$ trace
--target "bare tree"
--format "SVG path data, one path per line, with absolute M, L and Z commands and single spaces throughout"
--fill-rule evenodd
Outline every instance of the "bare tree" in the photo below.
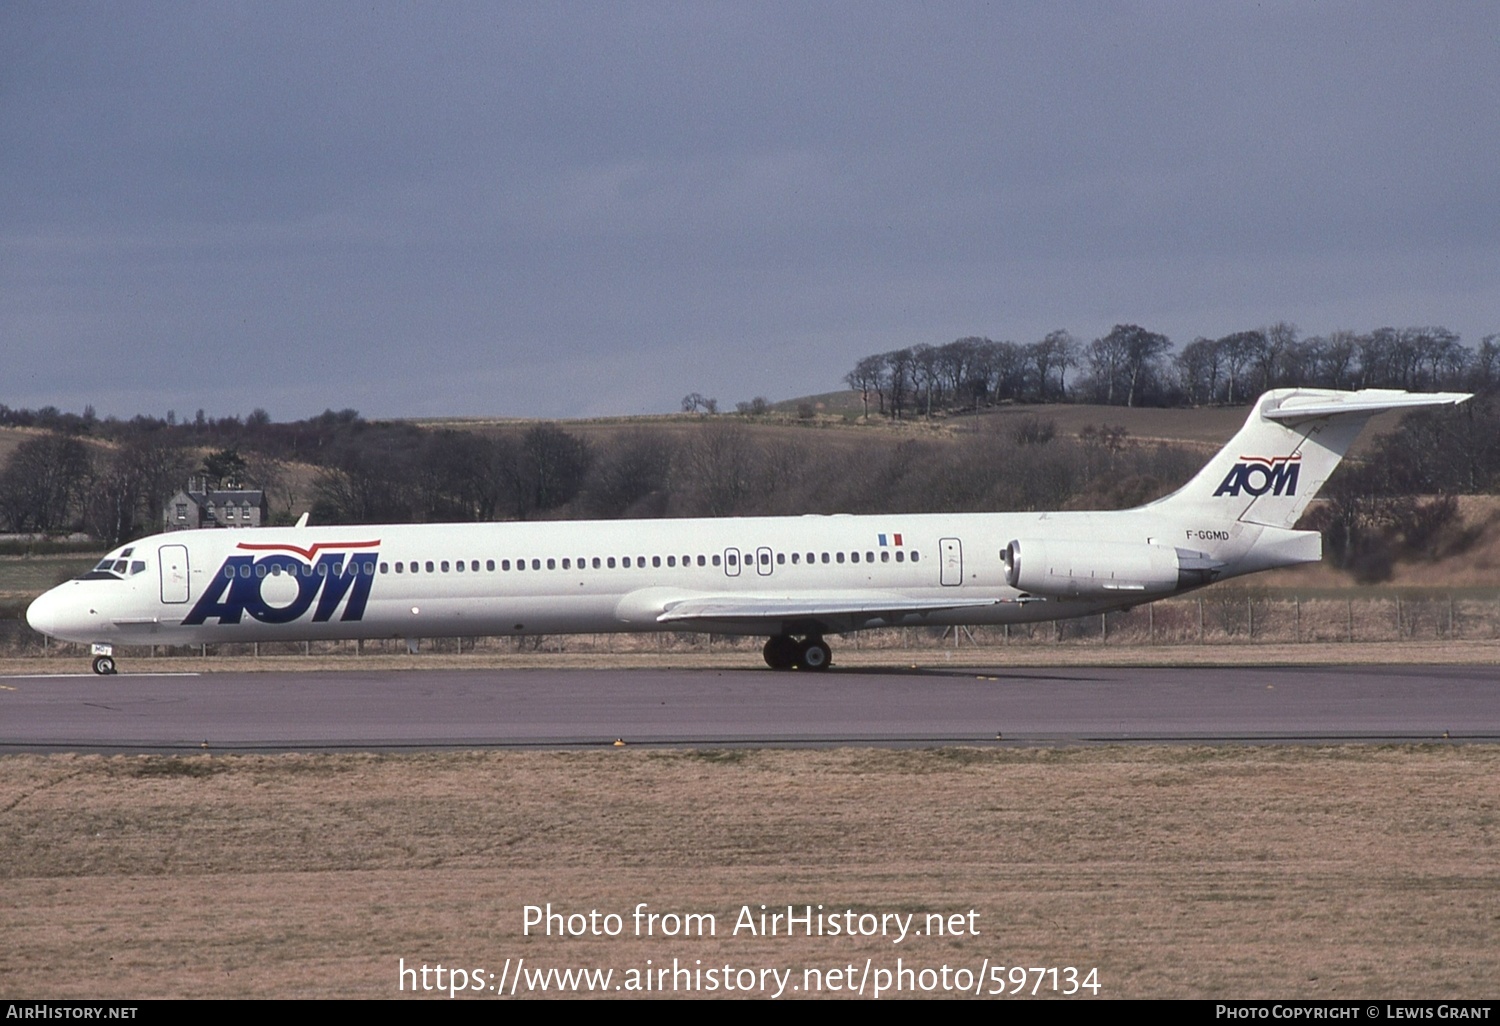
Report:
M 882 386 L 884 366 L 884 357 L 876 355 L 866 357 L 860 360 L 844 379 L 851 389 L 861 393 L 864 419 L 868 419 L 870 394 L 874 392 L 878 399 L 880 412 L 884 414 L 884 392 Z
M 581 488 L 592 457 L 587 443 L 551 424 L 537 424 L 524 434 L 517 449 L 512 471 L 513 489 L 513 508 L 517 519 L 556 509 L 571 500 Z
M 75 524 L 79 518 L 84 495 L 90 481 L 92 468 L 87 446 L 78 438 L 47 434 L 21 442 L 0 477 L 0 510 L 14 532 L 46 532 L 62 530 Z
M 760 452 L 749 430 L 737 423 L 715 422 L 703 427 L 692 441 L 679 452 L 682 467 L 673 474 L 680 481 L 692 504 L 690 512 L 719 517 L 745 511 L 755 491 L 760 469 Z
M 1058 373 L 1057 398 L 1062 399 L 1065 395 L 1065 375 L 1067 367 L 1077 366 L 1078 344 L 1071 334 L 1060 329 L 1049 333 L 1040 341 L 1026 348 L 1026 357 L 1036 370 L 1037 398 L 1044 402 L 1048 399 L 1050 378 L 1054 370 Z
M 1227 402 L 1231 405 L 1236 404 L 1236 389 L 1241 379 L 1244 368 L 1255 360 L 1256 355 L 1264 349 L 1264 335 L 1257 330 L 1230 334 L 1218 340 L 1224 366 L 1228 379 Z
M 1125 405 L 1133 407 L 1154 373 L 1161 358 L 1172 346 L 1167 336 L 1148 331 L 1136 325 L 1116 325 L 1109 334 L 1090 345 L 1090 364 L 1096 379 L 1105 378 L 1104 391 L 1106 402 L 1113 404 L 1116 400 L 1117 390 L 1125 393 Z
M 1216 402 L 1221 370 L 1221 347 L 1218 341 L 1200 337 L 1187 345 L 1175 358 L 1180 384 L 1190 403 L 1196 405 Z

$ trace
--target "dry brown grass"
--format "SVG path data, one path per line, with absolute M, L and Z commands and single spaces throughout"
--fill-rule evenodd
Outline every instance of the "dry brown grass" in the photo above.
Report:
M 1103 996 L 1487 997 L 1500 977 L 1500 747 L 1006 749 L 525 753 L 156 757 L 18 756 L 0 759 L 1 928 L 0 993 L 33 996 L 396 996 L 397 961 L 499 969 L 505 959 L 525 956 L 532 966 L 642 967 L 646 959 L 740 966 L 825 967 L 873 958 L 877 967 L 1005 964 L 1098 966 Z M 978 938 L 889 941 L 728 936 L 739 906 L 766 904 L 908 912 L 978 910 Z M 716 913 L 718 937 L 680 940 L 522 937 L 524 904 L 626 913 L 643 900 L 659 911 Z

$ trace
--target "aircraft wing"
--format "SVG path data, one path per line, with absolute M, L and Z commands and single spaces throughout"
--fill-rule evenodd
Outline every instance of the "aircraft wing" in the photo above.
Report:
M 908 614 L 993 606 L 1004 601 L 991 597 L 919 599 L 898 595 L 863 592 L 844 594 L 824 595 L 813 598 L 802 597 L 717 596 L 688 599 L 670 604 L 655 620 L 664 624 L 708 621 L 763 622 L 850 617 L 895 619 Z

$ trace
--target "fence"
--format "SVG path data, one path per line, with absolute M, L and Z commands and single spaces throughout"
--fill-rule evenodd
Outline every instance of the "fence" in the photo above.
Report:
M 1126 646 L 1258 643 L 1375 643 L 1420 640 L 1486 640 L 1500 638 L 1500 591 L 1408 592 L 1366 591 L 1341 595 L 1283 595 L 1245 589 L 1214 589 L 1197 596 L 1164 600 L 1125 611 L 1029 625 L 958 628 L 915 627 L 872 630 L 844 636 L 842 646 L 856 650 L 1026 646 Z M 664 633 L 640 635 L 600 634 L 419 639 L 420 651 L 451 653 L 565 652 L 629 654 L 758 651 L 764 639 L 691 633 Z M 377 639 L 364 641 L 239 643 L 201 646 L 119 646 L 121 654 L 171 656 L 359 655 L 406 652 L 404 639 Z M 57 643 L 31 631 L 22 618 L 0 619 L 0 653 L 11 656 L 85 653 L 86 646 Z

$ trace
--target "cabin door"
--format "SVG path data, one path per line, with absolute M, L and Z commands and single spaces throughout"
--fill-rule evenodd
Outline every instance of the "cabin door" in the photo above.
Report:
M 963 583 L 963 569 L 961 543 L 958 538 L 945 538 L 940 540 L 940 574 L 941 584 L 945 586 L 957 586 Z
M 185 603 L 189 600 L 188 551 L 184 545 L 163 545 L 159 549 L 160 587 L 161 601 L 168 604 Z

